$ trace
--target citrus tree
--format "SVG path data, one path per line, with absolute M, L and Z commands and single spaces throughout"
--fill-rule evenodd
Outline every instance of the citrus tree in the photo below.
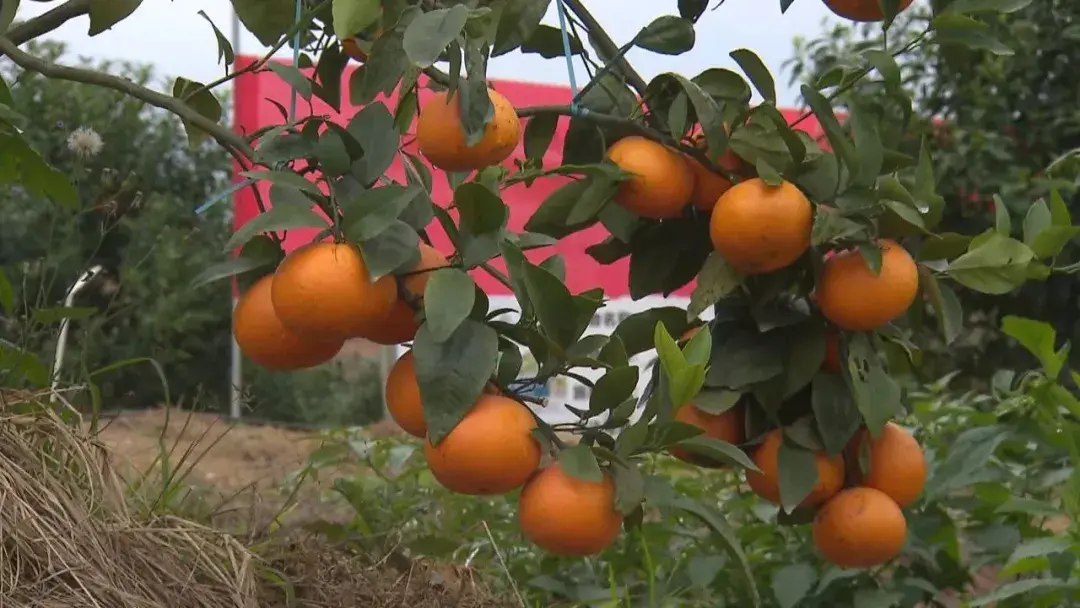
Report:
M 963 314 L 950 283 L 997 296 L 1056 272 L 1055 257 L 1077 232 L 1059 195 L 1030 203 L 1020 238 L 1013 238 L 1008 214 L 983 234 L 933 233 L 945 203 L 936 192 L 933 149 L 901 146 L 912 104 L 895 59 L 921 45 L 963 46 L 1008 53 L 984 21 L 1025 6 L 1025 0 L 959 0 L 939 7 L 922 32 L 898 42 L 889 36 L 891 21 L 911 0 L 825 0 L 831 11 L 847 19 L 880 23 L 881 37 L 853 64 L 801 89 L 808 110 L 823 126 L 828 146 L 822 146 L 777 112 L 775 78 L 751 49 L 730 52 L 741 72 L 715 67 L 695 75 L 666 72 L 646 82 L 625 59 L 632 47 L 674 57 L 694 47 L 696 22 L 709 7 L 707 0 L 682 0 L 620 47 L 580 0 L 456 1 L 362 0 L 233 0 L 244 25 L 274 51 L 291 43 L 299 60 L 294 66 L 260 59 L 242 71 L 273 70 L 301 96 L 341 108 L 343 68 L 351 58 L 363 63 L 347 82 L 350 101 L 363 107 L 344 125 L 283 109 L 282 124 L 245 135 L 220 125 L 221 109 L 210 90 L 243 72 L 233 70 L 212 84 L 178 78 L 169 96 L 112 76 L 42 61 L 17 45 L 86 13 L 94 36 L 136 11 L 138 0 L 69 0 L 36 19 L 0 28 L 0 52 L 27 71 L 116 89 L 178 114 L 194 143 L 211 137 L 231 152 L 250 180 L 270 182 L 270 207 L 239 229 L 228 246 L 239 253 L 205 272 L 203 281 L 237 276 L 243 291 L 233 319 L 236 339 L 248 357 L 270 370 L 289 371 L 327 362 L 352 337 L 412 346 L 388 375 L 388 410 L 407 432 L 423 439 L 427 465 L 438 483 L 459 494 L 486 495 L 520 491 L 517 517 L 524 535 L 542 550 L 561 555 L 593 555 L 648 517 L 697 517 L 714 530 L 753 589 L 751 567 L 724 515 L 724 505 L 680 495 L 663 475 L 642 472 L 644 456 L 665 452 L 700 467 L 742 470 L 751 493 L 780 506 L 780 524 L 809 525 L 820 557 L 846 569 L 882 567 L 899 555 L 909 535 L 904 511 L 922 492 L 927 462 L 911 434 L 891 421 L 904 411 L 902 390 L 889 370 L 918 363 L 915 332 L 937 330 L 947 342 L 956 337 Z M 662 306 L 626 317 L 609 336 L 585 335 L 591 318 L 605 304 L 602 290 L 568 291 L 565 261 L 542 250 L 570 234 L 600 224 L 610 235 L 586 251 L 604 265 L 629 257 L 630 295 L 669 294 L 696 279 L 689 310 Z M 546 56 L 577 55 L 595 70 L 568 106 L 513 107 L 485 78 L 487 63 L 516 49 Z M 1 113 L 5 175 L 62 201 L 71 196 L 58 175 L 23 141 L 7 114 Z M 528 389 L 564 374 L 592 386 L 589 405 L 574 423 L 551 426 L 539 419 Z M 543 180 L 561 180 L 522 232 L 510 231 L 504 189 Z M 521 311 L 492 310 L 473 275 L 487 273 L 513 290 Z M 853 87 L 877 87 L 887 94 L 853 106 L 842 121 L 833 110 L 834 100 Z M 279 233 L 312 225 L 323 230 L 312 242 L 285 254 Z M 560 166 L 546 166 L 542 160 L 560 120 L 570 122 Z M 453 200 L 431 200 L 433 181 L 446 179 L 453 189 Z M 408 172 L 402 184 L 384 177 L 399 156 Z M 552 5 L 567 25 L 560 30 L 539 22 Z M 536 375 L 520 378 L 524 350 L 539 363 Z M 437 251 L 429 236 L 444 232 L 454 250 Z M 234 52 L 219 34 L 219 56 L 228 61 Z M 582 367 L 603 372 L 594 383 L 580 376 Z M 420 105 L 420 87 L 439 91 Z M 645 393 L 635 391 L 641 374 L 649 374 Z M 636 363 L 654 352 L 655 365 Z

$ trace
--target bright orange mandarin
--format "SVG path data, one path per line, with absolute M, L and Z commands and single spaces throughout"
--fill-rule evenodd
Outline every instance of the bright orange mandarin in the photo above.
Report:
M 444 91 L 435 93 L 422 106 L 416 128 L 416 139 L 420 151 L 435 167 L 448 171 L 470 171 L 498 164 L 510 156 L 520 141 L 522 129 L 519 118 L 511 102 L 492 88 L 488 92 L 494 111 L 493 117 L 486 127 L 481 140 L 470 148 L 467 144 L 459 112 L 460 104 L 456 96 L 448 101 L 448 93 Z
M 389 345 L 400 344 L 414 339 L 419 327 L 416 317 L 416 312 L 405 299 L 401 298 L 399 294 L 388 316 L 364 328 L 361 332 L 362 337 L 378 344 Z M 409 294 L 421 301 L 428 282 L 435 269 L 447 266 L 447 258 L 434 248 L 423 243 L 419 244 L 420 260 L 406 275 L 398 278 L 401 287 Z
M 675 412 L 674 420 L 695 426 L 703 430 L 703 437 L 721 440 L 734 445 L 742 444 L 745 440 L 745 411 L 743 405 L 739 404 L 719 414 L 710 414 L 690 403 L 681 407 Z M 676 446 L 671 448 L 670 452 L 674 457 L 689 463 L 708 468 L 721 468 L 727 465 L 722 462 L 718 462 L 689 452 Z
M 816 513 L 812 528 L 812 535 L 818 551 L 830 562 L 843 568 L 871 568 L 885 563 L 899 554 L 905 542 L 907 529 L 906 521 L 899 507 L 889 496 L 873 488 L 857 487 L 842 491 L 830 500 Z
M 396 285 L 392 276 L 387 275 L 373 282 L 367 266 L 358 248 L 354 245 L 341 243 L 313 243 L 298 248 L 287 255 L 276 271 L 271 292 L 274 309 L 284 325 L 297 333 L 346 338 L 360 337 L 364 328 L 387 317 L 396 298 Z
M 608 148 L 607 157 L 622 170 L 634 176 L 621 183 L 612 201 L 639 216 L 651 219 L 661 219 L 679 216 L 690 200 L 694 185 L 693 173 L 679 152 L 651 140 L 638 136 L 629 136 L 619 140 Z
M 710 212 L 715 206 L 719 198 L 733 186 L 732 182 L 727 178 L 710 170 L 700 162 L 686 154 L 685 159 L 692 172 L 694 180 L 691 201 L 696 208 L 704 212 Z M 729 148 L 715 161 L 718 167 L 734 174 L 742 174 L 746 168 L 746 163 Z M 703 134 L 699 132 L 691 138 L 694 145 L 701 149 L 705 149 L 706 142 Z
M 427 431 L 415 368 L 415 360 L 411 350 L 400 357 L 391 368 L 386 380 L 385 391 L 385 398 L 388 411 L 395 422 L 409 434 L 419 438 L 425 438 Z
M 825 4 L 834 14 L 853 21 L 864 22 L 875 22 L 884 20 L 884 15 L 878 0 L 823 0 Z M 898 14 L 910 6 L 914 0 L 901 0 L 897 9 Z
M 759 496 L 775 504 L 780 504 L 779 478 L 778 473 L 779 452 L 783 439 L 781 430 L 777 429 L 768 433 L 763 441 L 754 452 L 753 461 L 762 473 L 746 470 L 746 479 L 752 491 Z M 845 469 L 843 457 L 839 456 L 830 456 L 823 452 L 813 454 L 818 474 L 818 480 L 808 496 L 800 503 L 799 507 L 812 507 L 820 505 L 836 494 L 843 486 Z
M 784 181 L 780 186 L 772 187 L 759 178 L 753 178 L 739 183 L 728 190 L 716 203 L 710 221 L 710 235 L 714 248 L 735 270 L 744 275 L 762 274 L 781 269 L 793 263 L 809 249 L 813 215 L 813 210 L 807 198 L 794 184 Z
M 339 352 L 344 342 L 339 338 L 316 338 L 291 331 L 282 324 L 275 313 L 271 300 L 271 287 L 274 275 L 267 275 L 259 280 L 240 297 L 233 314 L 233 329 L 235 338 L 242 352 L 253 361 L 268 369 L 276 371 L 288 371 L 312 367 L 330 360 Z
M 862 443 L 869 441 L 869 457 L 868 470 L 864 476 L 860 467 L 855 467 L 857 484 L 879 490 L 889 496 L 902 508 L 909 506 L 915 502 L 924 488 L 927 476 L 927 465 L 922 448 L 911 434 L 897 424 L 890 422 L 884 426 L 878 438 L 873 438 L 867 430 L 861 430 L 852 441 L 852 452 L 857 464 Z
M 606 471 L 602 482 L 590 482 L 575 478 L 566 473 L 557 462 L 539 472 L 528 481 L 521 493 L 518 506 L 519 524 L 525 536 L 542 549 L 553 554 L 568 556 L 584 556 L 598 554 L 612 544 L 620 532 L 623 517 L 615 508 L 615 487 L 611 477 Z
M 874 331 L 906 313 L 916 297 L 919 285 L 918 269 L 910 254 L 895 242 L 881 239 L 882 259 L 880 274 L 874 275 L 861 254 L 856 249 L 839 252 L 827 259 L 816 287 L 816 301 L 823 315 L 839 328 L 850 331 Z
M 438 482 L 451 491 L 474 495 L 502 494 L 521 486 L 538 467 L 541 457 L 541 447 L 531 434 L 537 425 L 532 413 L 523 405 L 509 398 L 484 393 L 459 424 L 436 446 L 425 441 L 425 452 L 429 468 Z

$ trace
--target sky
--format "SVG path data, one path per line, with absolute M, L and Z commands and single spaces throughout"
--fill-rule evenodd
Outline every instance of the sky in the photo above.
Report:
M 87 36 L 88 18 L 76 18 L 47 37 L 67 43 L 70 53 L 98 59 L 126 60 L 154 64 L 156 73 L 163 78 L 180 76 L 205 83 L 223 75 L 223 67 L 217 63 L 217 48 L 212 28 L 198 12 L 203 10 L 228 37 L 231 30 L 231 3 L 224 0 L 144 0 L 137 12 L 111 29 L 92 38 Z M 759 55 L 775 76 L 780 105 L 797 105 L 798 86 L 788 86 L 789 74 L 781 71 L 783 62 L 792 56 L 795 36 L 814 37 L 823 31 L 824 20 L 833 18 L 820 0 L 795 0 L 785 15 L 780 13 L 780 0 L 725 0 L 719 8 L 705 12 L 696 27 L 697 43 L 692 51 L 678 56 L 665 56 L 634 48 L 629 54 L 630 61 L 646 80 L 668 70 L 690 76 L 715 66 L 739 69 L 728 55 L 731 50 L 748 47 Z M 587 7 L 618 44 L 622 44 L 658 16 L 677 13 L 677 0 L 587 0 Z M 493 60 L 489 67 L 489 76 L 565 85 L 569 83 L 566 61 L 513 52 Z M 60 3 L 56 2 L 22 2 L 17 17 L 22 20 L 40 14 Z M 263 54 L 266 49 L 251 35 L 244 30 L 236 51 L 247 54 Z M 553 1 L 543 22 L 558 27 L 557 4 Z M 578 64 L 578 83 L 586 79 Z

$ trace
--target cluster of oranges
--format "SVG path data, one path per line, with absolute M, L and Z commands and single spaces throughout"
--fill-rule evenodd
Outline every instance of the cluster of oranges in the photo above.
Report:
M 578 556 L 599 553 L 613 542 L 621 529 L 622 515 L 615 509 L 613 480 L 607 473 L 601 482 L 586 481 L 569 475 L 557 462 L 543 465 L 544 455 L 541 445 L 533 435 L 537 423 L 531 411 L 521 403 L 503 395 L 494 387 L 488 387 L 454 428 L 437 443 L 430 442 L 416 371 L 414 354 L 409 350 L 394 364 L 388 376 L 385 389 L 387 408 L 393 419 L 409 434 L 424 440 L 424 451 L 429 469 L 436 481 L 451 491 L 471 495 L 503 494 L 522 487 L 518 505 L 519 524 L 525 536 L 541 548 L 554 554 Z
M 399 277 L 390 275 L 373 280 L 359 248 L 349 243 L 319 242 L 299 247 L 286 256 L 275 272 L 259 279 L 240 298 L 234 312 L 233 331 L 241 352 L 260 365 L 273 371 L 288 371 L 312 367 L 332 359 L 349 338 L 364 338 L 380 344 L 398 344 L 412 339 L 418 330 L 415 307 L 422 297 L 432 270 L 447 265 L 447 259 L 433 248 L 419 243 L 419 260 L 410 271 Z
M 798 507 L 816 510 L 813 526 L 813 539 L 818 550 L 829 561 L 841 567 L 866 568 L 882 564 L 899 554 L 905 542 L 907 525 L 901 509 L 912 504 L 921 493 L 926 480 L 927 468 L 923 452 L 914 438 L 900 426 L 889 422 L 875 438 L 864 427 L 853 437 L 842 454 L 830 455 L 822 451 L 814 454 L 818 481 Z M 752 452 L 752 459 L 759 471 L 746 471 L 746 480 L 752 492 L 771 503 L 780 504 L 779 469 L 779 451 L 784 439 L 782 429 L 774 429 L 766 434 Z M 691 403 L 676 410 L 675 420 L 702 428 L 704 436 L 737 445 L 746 442 L 744 420 L 746 404 L 741 403 L 720 414 L 708 414 Z M 670 450 L 674 457 L 699 466 L 714 468 L 723 466 L 675 447 Z M 868 458 L 865 468 L 861 463 L 864 455 Z

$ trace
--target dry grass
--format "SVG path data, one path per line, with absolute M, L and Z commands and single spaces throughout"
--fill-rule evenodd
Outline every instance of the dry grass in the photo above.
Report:
M 312 535 L 243 539 L 159 509 L 146 509 L 147 487 L 134 494 L 118 474 L 103 443 L 80 425 L 69 424 L 45 405 L 47 395 L 0 391 L 0 607 L 39 608 L 211 608 L 359 606 L 375 608 L 393 606 L 474 608 L 506 605 L 491 597 L 467 570 L 439 568 L 398 558 L 374 559 Z

